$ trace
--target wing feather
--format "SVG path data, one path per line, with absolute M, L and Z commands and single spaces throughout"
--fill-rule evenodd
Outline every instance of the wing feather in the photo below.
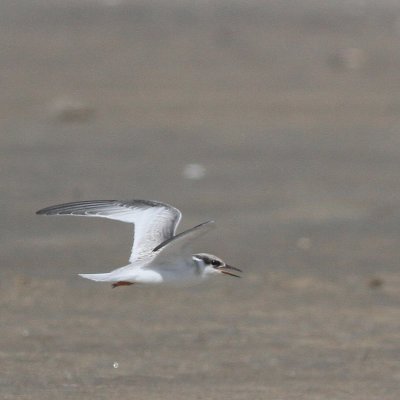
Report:
M 122 201 L 116 200 L 96 200 L 92 201 L 84 201 L 68 203 L 52 206 L 36 211 L 40 215 L 65 215 L 95 217 L 100 217 L 134 224 L 134 238 L 131 255 L 129 261 L 133 262 L 150 256 L 153 257 L 153 249 L 161 243 L 168 240 L 173 237 L 181 218 L 181 212 L 177 209 L 167 204 L 155 201 L 141 200 Z
M 191 251 L 191 243 L 195 240 L 207 233 L 215 227 L 214 221 L 210 220 L 178 234 L 166 240 L 157 246 L 153 250 L 157 255 L 154 262 L 163 265 L 175 264 L 178 258 L 188 258 L 192 256 Z

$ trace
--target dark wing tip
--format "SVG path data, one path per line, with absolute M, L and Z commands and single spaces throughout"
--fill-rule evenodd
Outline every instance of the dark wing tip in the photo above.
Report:
M 61 213 L 59 212 L 64 210 L 62 209 L 66 206 L 68 206 L 68 204 L 64 205 L 59 205 L 51 206 L 41 209 L 37 211 L 36 212 L 37 215 L 55 215 Z
M 168 239 L 156 246 L 153 250 L 153 252 L 155 252 L 166 246 L 169 243 L 177 239 L 181 238 L 181 237 L 202 227 L 202 226 L 214 224 L 216 222 L 214 220 L 210 220 L 199 224 L 192 228 L 182 232 Z
M 88 200 L 86 201 L 82 201 L 72 202 L 54 205 L 47 207 L 37 211 L 36 212 L 37 215 L 67 215 L 71 214 L 72 215 L 76 212 L 86 210 L 93 209 L 99 206 L 110 205 L 119 201 L 113 200 Z
M 151 208 L 152 207 L 165 207 L 174 212 L 177 218 L 180 217 L 181 214 L 179 210 L 165 203 L 147 200 L 130 200 L 126 201 L 116 200 L 89 200 L 83 201 L 72 202 L 50 206 L 37 211 L 36 212 L 37 215 L 65 215 L 72 214 L 80 215 L 79 212 L 93 210 L 100 206 L 114 205 L 119 206 Z
M 37 213 L 34 214 L 39 215 L 48 215 L 49 213 L 49 208 L 43 208 L 45 209 L 41 209 L 35 212 Z
M 200 223 L 200 227 L 202 225 L 211 224 L 215 224 L 215 220 L 209 220 L 201 224 Z

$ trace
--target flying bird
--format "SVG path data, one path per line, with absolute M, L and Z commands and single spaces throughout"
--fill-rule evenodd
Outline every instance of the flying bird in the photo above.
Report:
M 36 212 L 40 215 L 62 215 L 93 217 L 100 217 L 134 224 L 134 239 L 129 264 L 107 273 L 89 274 L 79 274 L 81 277 L 100 282 L 111 282 L 113 287 L 126 286 L 138 283 L 154 284 L 167 283 L 185 283 L 200 282 L 211 276 L 224 275 L 241 277 L 234 272 L 242 272 L 241 270 L 227 264 L 220 258 L 211 254 L 205 253 L 192 254 L 190 250 L 192 242 L 211 230 L 215 221 L 207 221 L 183 232 L 175 234 L 178 225 L 181 219 L 181 213 L 178 209 L 167 204 L 155 201 L 143 200 L 120 201 L 116 200 L 93 200 L 67 203 L 48 207 Z

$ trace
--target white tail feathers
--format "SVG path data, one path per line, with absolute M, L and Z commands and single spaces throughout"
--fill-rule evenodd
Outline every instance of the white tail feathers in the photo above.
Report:
M 112 275 L 109 273 L 103 273 L 99 274 L 79 274 L 81 277 L 95 281 L 99 281 L 110 282 L 115 281 L 115 279 L 112 279 L 110 275 Z

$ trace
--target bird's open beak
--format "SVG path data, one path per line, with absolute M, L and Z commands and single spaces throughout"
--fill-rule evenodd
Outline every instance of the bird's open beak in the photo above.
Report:
M 234 271 L 241 272 L 243 271 L 237 268 L 226 264 L 226 265 L 219 267 L 218 270 L 227 275 L 229 275 L 235 277 L 240 278 L 240 276 L 235 274 L 230 271 Z

